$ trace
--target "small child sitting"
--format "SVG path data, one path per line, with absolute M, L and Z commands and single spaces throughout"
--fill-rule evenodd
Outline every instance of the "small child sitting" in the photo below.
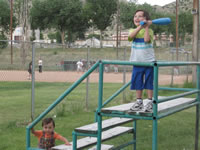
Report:
M 33 134 L 38 138 L 38 147 L 42 149 L 49 150 L 51 149 L 51 147 L 55 146 L 55 139 L 57 139 L 62 141 L 67 145 L 71 145 L 66 138 L 65 138 L 54 131 L 55 125 L 55 123 L 53 119 L 51 118 L 44 118 L 42 122 L 42 126 L 43 130 L 36 130 L 35 132 L 34 128 L 31 129 Z

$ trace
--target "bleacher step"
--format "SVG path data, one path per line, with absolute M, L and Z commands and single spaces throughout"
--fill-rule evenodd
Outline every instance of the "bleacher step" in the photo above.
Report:
M 172 110 L 176 108 L 185 106 L 194 102 L 195 102 L 195 98 L 178 98 L 170 101 L 168 101 L 161 103 L 158 104 L 158 114 L 161 113 L 162 113 Z M 139 111 L 130 111 L 130 107 L 135 103 L 133 102 L 131 103 L 124 104 L 116 106 L 115 106 L 104 108 L 101 110 L 101 112 L 110 114 L 115 113 L 123 114 L 121 113 L 128 114 L 126 113 L 130 114 L 134 114 L 147 115 L 149 116 L 153 114 L 149 112 L 144 112 L 143 110 Z M 143 100 L 143 102 L 144 104 L 148 102 L 147 100 Z
M 113 145 L 102 144 L 101 146 L 101 150 L 109 150 L 113 147 L 115 146 Z M 87 150 L 97 150 L 96 144 L 95 146 Z
M 128 123 L 133 121 L 133 119 L 129 118 L 124 118 L 114 117 L 116 118 L 107 119 L 102 121 L 102 131 L 107 130 L 109 128 L 111 128 L 122 125 L 123 124 Z M 76 128 L 75 131 L 81 133 L 87 133 L 96 134 L 98 130 L 98 125 L 97 123 L 94 123 L 80 127 Z
M 103 132 L 102 133 L 102 141 L 106 141 L 107 140 L 115 137 L 125 133 L 133 132 L 133 128 L 131 127 L 124 127 L 121 126 L 117 127 L 107 130 Z M 87 137 L 79 139 L 77 141 L 77 149 L 82 149 L 89 146 L 95 145 L 97 142 L 97 138 L 95 137 Z M 72 146 L 68 146 L 63 144 L 61 145 L 59 145 L 52 148 L 52 150 L 71 150 L 73 149 Z M 72 145 L 72 142 L 71 143 Z

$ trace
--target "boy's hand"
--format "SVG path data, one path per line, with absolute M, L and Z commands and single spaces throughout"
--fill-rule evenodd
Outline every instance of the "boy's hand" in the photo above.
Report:
M 66 141 L 65 145 L 70 145 L 68 146 L 73 145 L 71 143 L 67 142 Z
M 147 24 L 149 27 L 152 23 L 152 21 L 150 20 L 149 21 L 148 19 Z
M 144 20 L 139 24 L 144 28 L 149 27 L 152 23 L 152 21 L 150 20 L 146 21 L 148 20 Z

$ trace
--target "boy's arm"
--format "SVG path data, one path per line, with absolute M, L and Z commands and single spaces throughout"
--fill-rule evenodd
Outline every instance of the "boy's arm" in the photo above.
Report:
M 32 127 L 31 130 L 32 134 L 36 133 L 35 132 L 34 127 Z M 29 126 L 31 124 L 30 122 Z
M 34 128 L 31 128 L 32 135 L 33 134 L 35 134 L 35 132 Z
M 140 24 L 134 31 L 130 33 L 129 38 L 130 39 L 134 39 L 138 33 L 142 28 L 143 28 Z
M 61 136 L 60 135 L 60 140 L 64 142 L 66 146 L 67 145 L 71 145 L 65 137 Z
M 147 21 L 147 22 L 144 28 L 145 28 L 144 41 L 145 42 L 150 42 L 151 40 L 151 38 L 149 34 L 149 27 L 152 23 L 152 21 Z
M 66 144 L 64 145 L 71 145 L 66 138 L 55 132 L 54 134 L 54 138 L 62 141 Z

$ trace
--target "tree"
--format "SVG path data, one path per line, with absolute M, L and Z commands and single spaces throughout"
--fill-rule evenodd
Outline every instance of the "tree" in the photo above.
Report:
M 120 16 L 120 21 L 126 29 L 131 28 L 132 28 L 134 24 L 133 23 L 133 15 L 137 8 L 137 5 L 135 3 L 131 2 L 127 3 L 121 2 L 120 5 L 120 13 L 121 11 Z
M 2 30 L 3 31 L 7 32 L 9 31 L 10 19 L 10 7 L 8 1 L 4 0 L 0 0 L 0 26 Z
M 117 0 L 86 0 L 86 9 L 88 13 L 92 23 L 92 25 L 96 26 L 100 31 L 100 44 L 102 48 L 102 36 L 103 32 L 107 27 L 111 25 L 112 21 L 117 10 Z
M 10 5 L 8 1 L 6 0 L 0 0 L 0 27 L 2 30 L 0 31 L 5 32 L 7 32 L 8 34 L 10 27 Z M 16 26 L 16 19 L 13 15 L 13 30 Z
M 31 24 L 33 29 L 39 28 L 41 30 L 54 28 L 55 29 L 60 32 L 63 45 L 65 42 L 65 33 L 67 33 L 68 37 L 72 37 L 70 36 L 75 32 L 83 32 L 87 29 L 88 25 L 87 17 L 85 16 L 84 15 L 84 11 L 82 7 L 83 6 L 81 1 L 79 0 L 50 0 L 52 1 L 46 0 L 42 0 L 44 1 L 38 0 L 33 0 L 33 5 L 31 11 Z
M 179 34 L 183 45 L 184 45 L 185 37 L 186 33 L 192 34 L 193 30 L 193 16 L 189 11 L 187 12 L 181 12 L 179 15 Z
M 10 28 L 10 6 L 8 1 L 6 0 L 0 0 L 0 39 L 3 40 L 7 40 L 6 35 L 5 37 L 5 33 L 8 33 Z M 12 29 L 13 31 L 16 26 L 16 19 L 17 18 L 13 17 L 13 23 L 12 28 L 14 29 Z M 1 45 L 3 44 L 4 46 L 1 46 L 2 48 L 6 46 L 7 46 L 6 42 L 2 42 L 4 43 L 1 43 Z

